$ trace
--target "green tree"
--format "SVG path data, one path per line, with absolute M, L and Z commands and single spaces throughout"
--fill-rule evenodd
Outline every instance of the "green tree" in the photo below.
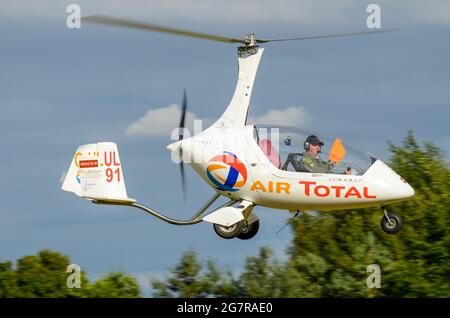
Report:
M 134 277 L 120 272 L 113 272 L 100 279 L 93 284 L 87 287 L 87 296 L 95 298 L 133 298 L 140 297 L 140 289 Z
M 392 206 L 391 211 L 403 216 L 405 227 L 398 235 L 384 242 L 392 252 L 396 252 L 393 265 L 395 269 L 387 275 L 389 286 L 389 296 L 428 297 L 450 297 L 450 284 L 448 279 L 450 275 L 450 171 L 440 150 L 434 145 L 430 143 L 418 144 L 410 131 L 400 147 L 390 144 L 390 149 L 393 155 L 391 162 L 392 167 L 409 182 L 415 190 L 415 197 L 411 200 L 401 202 Z
M 187 298 L 226 297 L 231 297 L 237 294 L 237 289 L 230 271 L 220 271 L 213 261 L 208 261 L 205 270 L 203 264 L 198 259 L 195 251 L 188 251 L 183 254 L 179 263 L 172 269 L 168 278 L 162 280 L 156 279 L 151 279 L 151 285 L 155 290 L 154 297 L 180 297 Z
M 81 288 L 68 288 L 67 283 L 67 279 L 72 273 L 65 272 L 70 263 L 70 258 L 55 251 L 43 250 L 36 255 L 25 256 L 19 259 L 15 267 L 12 262 L 8 261 L 0 263 L 0 297 L 18 297 L 22 298 L 39 297 L 49 297 L 53 298 L 66 297 L 136 297 L 140 296 L 140 290 L 134 277 L 118 272 L 110 274 L 99 280 L 93 284 L 89 283 L 87 276 L 84 272 L 80 273 Z
M 17 267 L 13 269 L 11 261 L 3 264 L 8 264 L 4 273 L 6 276 L 2 277 L 1 282 L 1 294 L 7 297 L 82 297 L 83 291 L 76 289 L 71 289 L 67 288 L 66 282 L 68 275 L 66 272 L 67 267 L 70 263 L 68 257 L 49 250 L 41 250 L 38 255 L 26 256 L 17 261 Z M 81 283 L 87 283 L 87 279 L 84 273 L 81 273 Z
M 5 262 L 0 262 L 0 298 L 8 297 L 9 298 L 18 296 L 19 292 L 17 284 L 17 276 L 12 266 L 12 262 L 7 261 Z
M 273 253 L 268 247 L 262 247 L 258 257 L 251 256 L 246 259 L 244 270 L 240 277 L 239 283 L 241 292 L 243 296 L 252 297 L 275 297 L 279 291 L 278 291 L 276 287 L 278 279 L 275 274 L 280 271 L 280 264 L 275 260 L 271 260 Z
M 370 297 L 381 296 L 382 290 L 368 289 L 366 283 L 367 276 L 366 269 L 369 264 L 379 264 L 384 271 L 389 269 L 392 255 L 374 233 L 379 230 L 379 220 L 382 214 L 380 210 L 366 209 L 362 210 L 323 213 L 314 216 L 305 214 L 294 222 L 294 234 L 293 245 L 290 250 L 291 258 L 296 259 L 298 264 L 304 264 L 298 269 L 309 283 L 307 288 L 313 288 L 315 295 L 326 297 Z M 314 262 L 321 264 L 321 267 L 314 266 Z

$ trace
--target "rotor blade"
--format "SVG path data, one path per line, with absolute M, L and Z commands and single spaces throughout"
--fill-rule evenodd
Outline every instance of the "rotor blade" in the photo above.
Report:
M 139 22 L 123 19 L 116 18 L 108 16 L 98 15 L 94 15 L 81 18 L 82 21 L 91 23 L 107 25 L 120 27 L 127 28 L 137 29 L 149 31 L 154 31 L 174 34 L 184 36 L 216 41 L 230 43 L 245 43 L 245 40 L 236 38 L 232 38 L 209 34 L 206 34 L 197 32 L 174 28 L 166 27 L 154 24 Z
M 384 29 L 382 30 L 368 31 L 362 32 L 344 33 L 336 34 L 318 35 L 310 36 L 306 36 L 294 38 L 271 39 L 256 39 L 255 41 L 258 43 L 279 42 L 284 41 L 309 40 L 314 39 L 328 38 L 345 37 L 354 36 L 367 35 L 371 35 L 383 33 L 393 31 L 398 29 Z
M 186 200 L 186 185 L 184 169 L 184 163 L 181 161 L 179 164 L 180 169 L 181 181 L 183 197 L 184 201 Z
M 184 91 L 181 109 L 181 114 L 179 126 L 179 140 L 183 139 L 183 131 L 185 127 L 185 121 L 187 106 L 187 97 L 186 88 Z

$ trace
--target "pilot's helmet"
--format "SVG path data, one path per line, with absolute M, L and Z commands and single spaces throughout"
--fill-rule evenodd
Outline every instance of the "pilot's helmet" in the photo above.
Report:
M 310 145 L 314 145 L 314 146 L 318 145 L 322 146 L 325 144 L 315 135 L 312 135 L 308 136 L 304 144 L 304 149 L 309 151 Z

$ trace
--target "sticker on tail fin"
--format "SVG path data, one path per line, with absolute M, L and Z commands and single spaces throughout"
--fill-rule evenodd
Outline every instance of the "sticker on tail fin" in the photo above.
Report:
M 122 168 L 116 143 L 108 142 L 89 144 L 78 147 L 62 186 L 63 190 L 71 192 L 79 196 L 84 198 L 104 201 L 127 202 L 134 202 L 134 200 L 128 198 L 124 181 Z

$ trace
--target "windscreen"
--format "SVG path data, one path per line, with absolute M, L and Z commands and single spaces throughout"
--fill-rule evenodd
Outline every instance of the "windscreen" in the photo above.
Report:
M 306 172 L 313 172 L 337 174 L 343 174 L 360 175 L 364 174 L 376 159 L 372 157 L 366 152 L 355 148 L 348 145 L 347 141 L 342 139 L 338 136 L 332 137 L 328 137 L 316 132 L 310 132 L 293 127 L 264 125 L 255 125 L 254 134 L 255 139 L 262 151 L 277 168 L 289 171 Z M 307 140 L 311 140 L 313 144 L 321 143 L 320 150 L 316 153 L 312 153 L 311 145 L 308 145 Z M 315 171 L 312 167 L 304 166 L 312 162 L 312 166 L 315 164 L 322 168 Z

